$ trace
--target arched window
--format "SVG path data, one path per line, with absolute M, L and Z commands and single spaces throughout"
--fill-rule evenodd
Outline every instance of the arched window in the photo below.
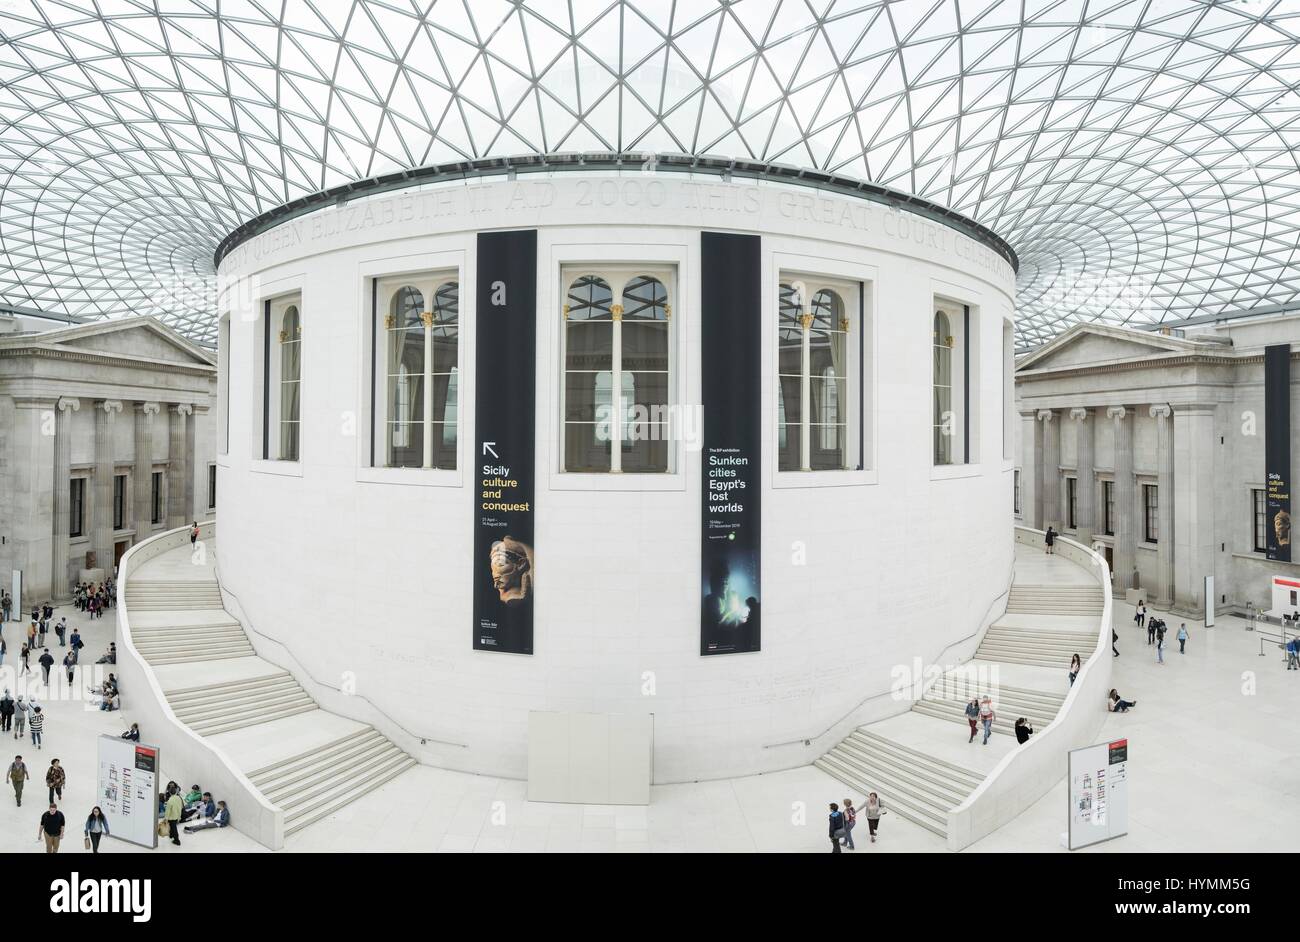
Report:
M 376 376 L 376 428 L 383 430 L 384 465 L 395 468 L 455 469 L 457 454 L 458 408 L 457 382 L 458 378 L 459 284 L 452 274 L 429 272 L 378 280 L 375 284 L 377 363 L 383 363 L 382 373 Z
M 824 471 L 848 469 L 860 463 L 860 454 L 850 454 L 851 444 L 849 414 L 854 402 L 847 392 L 854 375 L 854 364 L 850 362 L 850 317 L 846 297 L 857 299 L 862 287 L 849 284 L 822 287 L 816 277 L 784 275 L 778 289 L 778 380 L 777 397 L 778 469 L 782 471 Z
M 953 338 L 950 320 L 944 311 L 938 309 L 934 315 L 932 344 L 933 356 L 933 415 L 934 463 L 938 465 L 953 464 L 953 443 L 955 431 L 955 424 L 952 406 L 952 354 Z
M 299 460 L 300 426 L 301 335 L 301 324 L 298 306 L 290 304 L 281 318 L 280 341 L 280 394 L 279 427 L 280 438 L 279 459 L 294 461 Z

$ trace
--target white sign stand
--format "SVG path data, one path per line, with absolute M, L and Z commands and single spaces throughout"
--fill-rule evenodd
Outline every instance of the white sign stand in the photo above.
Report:
M 109 836 L 151 848 L 157 848 L 159 748 L 105 734 L 98 739 L 97 803 L 109 824 Z
M 1068 819 L 1067 846 L 1071 851 L 1127 834 L 1127 779 L 1128 739 L 1121 739 L 1069 751 L 1068 757 Z

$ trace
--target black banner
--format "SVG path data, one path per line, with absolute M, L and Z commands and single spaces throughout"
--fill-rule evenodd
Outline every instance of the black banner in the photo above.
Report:
M 1289 343 L 1265 347 L 1265 455 L 1268 516 L 1267 535 L 1267 559 L 1291 562 L 1291 532 L 1290 467 L 1291 462 L 1290 419 Z
M 479 233 L 477 244 L 475 395 L 474 510 L 474 649 L 532 655 L 535 576 L 534 517 L 536 314 L 536 234 L 535 230 Z
M 703 416 L 701 555 L 702 574 L 701 655 L 759 651 L 761 646 L 760 593 L 760 551 L 761 341 L 760 238 L 755 236 L 703 232 L 701 245 L 702 295 L 702 394 Z

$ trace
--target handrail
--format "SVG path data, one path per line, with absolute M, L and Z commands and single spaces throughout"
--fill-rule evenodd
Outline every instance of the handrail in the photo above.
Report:
M 297 666 L 298 671 L 305 676 L 313 683 L 347 697 L 363 700 L 378 713 L 403 732 L 423 745 L 430 743 L 468 749 L 468 744 L 445 740 L 412 732 L 372 700 L 362 693 L 346 693 L 342 688 L 317 679 L 286 643 L 259 630 L 253 625 L 251 617 L 236 594 L 220 581 L 219 556 L 216 568 L 218 575 L 218 585 L 223 592 L 231 596 L 241 611 L 239 620 L 245 629 L 279 646 Z
M 153 669 L 135 647 L 131 629 L 127 592 L 135 566 L 170 550 L 183 547 L 190 529 L 186 526 L 161 533 L 132 546 L 121 558 L 116 590 L 117 626 L 117 671 L 124 691 L 123 704 L 133 715 L 145 718 L 141 725 L 150 727 L 147 738 L 161 748 L 163 763 L 186 768 L 186 777 L 209 784 L 208 790 L 224 795 L 232 814 L 231 826 L 273 850 L 281 849 L 284 841 L 284 815 L 282 809 L 269 802 L 222 749 L 181 722 L 172 709 Z M 200 536 L 212 537 L 215 523 L 207 521 L 200 525 Z
M 963 802 L 948 812 L 947 836 L 950 850 L 960 850 L 1006 823 L 1052 788 L 1064 774 L 1065 757 L 1069 750 L 1091 744 L 1106 717 L 1105 702 L 1110 686 L 1111 662 L 1112 602 L 1109 567 L 1101 555 L 1075 541 L 1057 534 L 1055 547 L 1066 550 L 1060 555 L 1092 571 L 1101 587 L 1102 609 L 1099 618 L 1097 643 L 1083 663 L 1052 723 L 1003 758 L 994 769 Z M 1015 542 L 1041 547 L 1043 531 L 1017 525 Z
M 895 695 L 891 686 L 891 689 L 865 697 L 820 733 L 810 738 L 797 739 L 764 745 L 764 749 L 795 745 L 807 745 L 827 735 L 867 704 L 882 697 Z M 991 600 L 973 632 L 950 643 L 935 656 L 934 663 L 941 663 L 945 654 L 953 648 L 964 643 L 981 634 L 991 619 L 986 618 L 1000 600 L 1008 597 L 1014 581 L 1014 565 L 1006 588 Z

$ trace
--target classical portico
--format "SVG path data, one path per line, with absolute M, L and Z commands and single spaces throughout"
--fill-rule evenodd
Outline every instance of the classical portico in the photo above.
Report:
M 149 317 L 66 326 L 0 315 L 0 426 L 4 426 L 0 528 L 0 585 L 11 590 L 14 570 L 22 574 L 23 605 L 66 598 L 77 579 L 111 577 L 122 551 L 154 532 L 208 516 L 209 465 L 216 459 L 209 415 L 216 386 L 215 356 Z M 157 417 L 164 413 L 180 426 L 176 433 Z
M 1262 346 L 1295 338 L 1300 347 L 1300 318 L 1288 317 L 1255 324 L 1246 320 L 1182 337 L 1099 325 L 1078 325 L 1017 362 L 1017 407 L 1022 418 L 1020 447 L 1021 521 L 1041 528 L 1049 523 L 1065 534 L 1097 546 L 1111 563 L 1113 588 L 1184 616 L 1205 612 L 1205 576 L 1215 576 L 1215 606 L 1269 608 L 1268 581 L 1276 574 L 1300 577 L 1300 566 L 1267 560 L 1260 538 L 1259 494 L 1265 486 L 1263 461 Z M 1300 401 L 1299 370 L 1292 366 L 1292 401 Z

